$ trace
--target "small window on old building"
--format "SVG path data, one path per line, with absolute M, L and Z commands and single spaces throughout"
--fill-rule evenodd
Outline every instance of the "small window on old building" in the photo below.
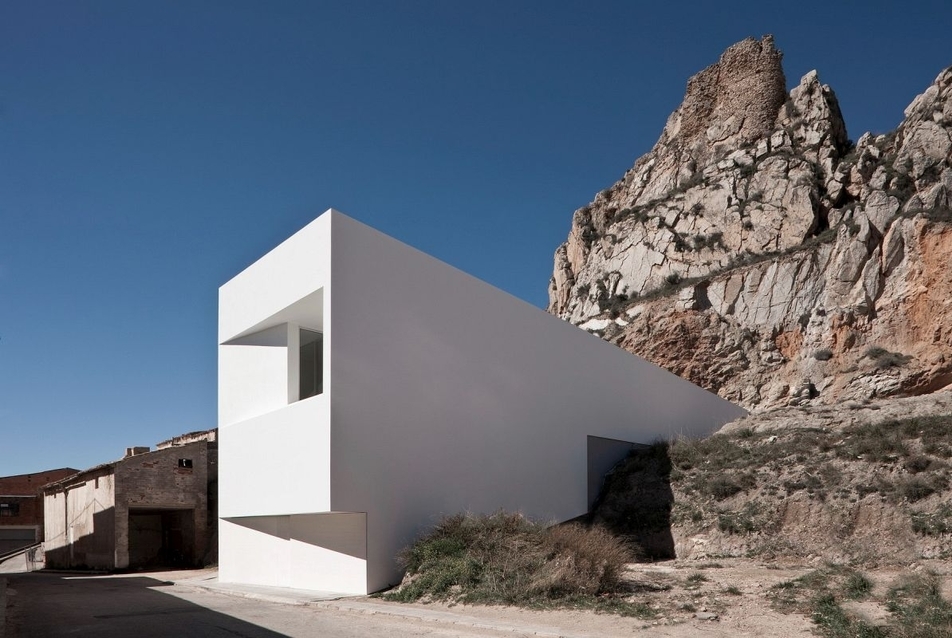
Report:
M 7 517 L 11 517 L 18 516 L 19 512 L 19 503 L 0 503 L 0 516 Z
M 300 377 L 299 399 L 302 400 L 323 393 L 323 335 L 315 331 L 300 329 Z
M 178 461 L 178 466 L 181 468 L 187 468 L 189 469 L 193 468 L 193 463 L 192 459 L 184 458 L 179 458 Z

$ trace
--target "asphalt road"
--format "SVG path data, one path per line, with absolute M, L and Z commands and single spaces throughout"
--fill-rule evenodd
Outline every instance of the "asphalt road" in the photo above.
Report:
M 263 638 L 330 636 L 348 638 L 383 636 L 398 638 L 417 636 L 468 638 L 475 636 L 516 636 L 520 633 L 424 622 L 411 618 L 343 611 L 311 606 L 293 606 L 235 597 L 175 584 L 145 575 L 87 576 L 34 572 L 21 574 L 7 574 L 7 601 L 6 638 L 54 638 L 62 636 L 108 638 L 196 637 Z

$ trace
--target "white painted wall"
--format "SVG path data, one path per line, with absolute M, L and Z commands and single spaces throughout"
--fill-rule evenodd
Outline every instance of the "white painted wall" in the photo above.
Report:
M 330 476 L 331 458 L 330 438 L 331 422 L 329 397 L 326 393 L 287 405 L 283 408 L 219 430 L 219 516 L 224 517 L 279 515 L 324 512 L 331 510 Z
M 233 340 L 219 347 L 219 377 L 228 380 L 220 386 L 219 396 L 219 422 L 237 423 L 278 409 L 288 404 L 288 389 L 291 382 L 288 363 L 289 351 L 289 324 L 285 323 Z
M 221 520 L 220 530 L 220 552 L 230 556 L 230 560 L 220 560 L 219 577 L 220 582 L 250 582 L 282 587 L 357 594 L 366 593 L 367 565 L 366 561 L 365 518 L 364 514 L 342 513 L 326 513 L 313 515 L 256 517 L 252 519 Z
M 332 509 L 368 512 L 369 590 L 379 589 L 399 580 L 394 554 L 444 513 L 516 510 L 545 520 L 566 520 L 587 511 L 587 435 L 645 443 L 677 435 L 703 435 L 744 411 L 658 367 L 347 217 L 336 215 L 332 218 L 333 248 L 332 276 L 334 337 L 332 359 Z
M 225 582 L 245 582 L 293 587 L 301 585 L 301 579 L 312 578 L 314 588 L 325 578 L 300 567 L 315 560 L 314 545 L 295 549 L 289 535 L 290 514 L 325 512 L 330 509 L 330 368 L 325 355 L 324 393 L 298 402 L 298 326 L 324 332 L 326 353 L 330 328 L 324 321 L 329 306 L 330 240 L 330 215 L 319 217 L 226 284 L 219 291 L 219 512 L 219 546 L 220 578 Z M 228 522 L 229 517 L 266 516 L 274 529 L 263 531 Z M 360 591 L 365 591 L 365 563 L 359 565 Z
M 307 324 L 315 292 L 321 290 L 325 394 L 245 421 L 231 421 L 238 412 L 225 405 L 220 413 L 221 513 L 223 518 L 328 511 L 366 513 L 366 580 L 358 584 L 361 564 L 311 548 L 292 552 L 293 539 L 222 521 L 220 551 L 221 579 L 297 586 L 352 591 L 358 593 L 377 590 L 400 579 L 394 555 L 441 516 L 461 511 L 490 512 L 503 508 L 550 520 L 566 520 L 587 511 L 587 435 L 644 443 L 676 435 L 701 435 L 744 412 L 739 408 L 542 311 L 338 213 L 326 213 L 221 289 L 220 339 L 222 343 L 286 322 Z M 221 393 L 234 393 L 247 380 L 244 362 L 225 354 L 220 377 Z M 324 404 L 323 413 L 307 405 L 316 399 Z
M 312 295 L 330 280 L 330 231 L 331 215 L 322 215 L 310 223 L 225 284 L 219 289 L 219 344 L 287 321 L 294 315 L 313 313 L 321 314 L 320 302 Z M 284 315 L 275 315 L 287 310 Z

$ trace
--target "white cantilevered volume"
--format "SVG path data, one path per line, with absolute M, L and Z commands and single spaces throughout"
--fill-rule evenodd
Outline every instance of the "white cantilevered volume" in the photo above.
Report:
M 627 449 L 610 441 L 644 443 L 678 435 L 704 435 L 744 411 L 668 372 L 342 214 L 331 209 L 220 288 L 219 302 L 220 576 L 221 580 L 361 594 L 375 591 L 400 581 L 396 553 L 447 513 L 516 510 L 542 520 L 567 520 L 588 511 L 593 477 Z M 596 463 L 590 453 L 590 436 L 603 440 Z

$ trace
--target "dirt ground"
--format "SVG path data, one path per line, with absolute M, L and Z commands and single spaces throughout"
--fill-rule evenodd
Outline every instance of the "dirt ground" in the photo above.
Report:
M 587 611 L 555 610 L 538 611 L 513 608 L 462 605 L 381 603 L 393 607 L 436 609 L 477 618 L 487 623 L 515 626 L 526 625 L 558 628 L 557 635 L 582 636 L 663 636 L 673 637 L 714 636 L 743 636 L 784 637 L 813 635 L 813 624 L 809 618 L 800 614 L 783 614 L 772 609 L 767 594 L 771 586 L 800 576 L 814 569 L 811 565 L 780 567 L 748 560 L 734 558 L 707 562 L 690 561 L 632 565 L 628 575 L 640 590 L 633 593 L 633 599 L 648 604 L 654 615 L 650 618 L 634 618 Z
M 538 611 L 503 607 L 432 604 L 403 604 L 367 597 L 286 603 L 226 595 L 222 589 L 209 590 L 196 586 L 199 576 L 217 581 L 215 570 L 91 576 L 37 572 L 10 575 L 8 638 L 42 636 L 128 636 L 134 630 L 138 636 L 192 635 L 215 636 L 238 635 L 259 638 L 282 636 L 305 638 L 319 634 L 353 638 L 382 635 L 403 637 L 472 638 L 479 636 L 532 636 L 576 638 L 610 638 L 626 636 L 809 636 L 812 623 L 802 615 L 784 615 L 771 610 L 762 592 L 773 583 L 802 574 L 800 569 L 776 570 L 753 564 L 725 564 L 721 567 L 678 566 L 673 564 L 636 566 L 630 576 L 646 590 L 633 595 L 649 602 L 656 615 L 648 619 L 570 610 Z M 696 590 L 686 579 L 700 571 L 708 578 Z M 725 596 L 720 592 L 731 585 L 739 587 L 740 593 Z M 717 617 L 705 621 L 694 614 L 717 613 Z M 283 592 L 277 588 L 269 588 L 278 599 Z M 696 613 L 681 607 L 694 604 Z
M 475 618 L 490 625 L 511 626 L 534 626 L 549 630 L 551 635 L 576 636 L 660 636 L 678 638 L 701 636 L 742 636 L 783 637 L 819 635 L 810 617 L 801 613 L 781 613 L 772 607 L 770 598 L 771 588 L 777 584 L 797 578 L 826 565 L 820 560 L 782 564 L 735 558 L 725 558 L 714 561 L 675 561 L 630 566 L 629 576 L 641 589 L 633 594 L 633 600 L 646 603 L 654 614 L 649 618 L 634 618 L 586 611 L 556 610 L 539 611 L 511 608 L 458 605 L 379 603 L 400 608 L 419 608 L 444 611 Z M 952 567 L 946 561 L 922 561 L 908 566 L 861 570 L 874 584 L 873 599 L 862 602 L 844 603 L 844 608 L 852 616 L 874 625 L 886 624 L 890 615 L 881 602 L 876 602 L 877 594 L 883 594 L 903 575 L 927 570 L 937 572 L 943 578 L 943 596 L 952 599 Z M 516 628 L 516 635 L 525 635 Z
M 782 563 L 733 558 L 706 561 L 677 561 L 629 565 L 628 576 L 634 587 L 631 600 L 646 605 L 648 610 L 642 617 L 627 617 L 584 610 L 530 610 L 506 607 L 388 602 L 374 597 L 279 602 L 235 597 L 219 589 L 207 591 L 196 584 L 208 580 L 217 582 L 217 570 L 68 578 L 63 582 L 108 588 L 109 596 L 93 596 L 92 601 L 122 606 L 122 613 L 89 611 L 91 603 L 71 604 L 59 583 L 48 599 L 74 614 L 78 608 L 114 623 L 138 621 L 156 605 L 162 608 L 149 621 L 205 622 L 208 627 L 222 627 L 222 635 L 232 635 L 235 623 L 249 623 L 241 635 L 313 636 L 318 628 L 326 635 L 354 636 L 377 635 L 451 637 L 492 636 L 539 636 L 577 638 L 640 636 L 683 638 L 699 636 L 757 636 L 781 638 L 818 635 L 811 618 L 802 613 L 782 613 L 771 606 L 771 588 L 825 566 L 822 560 Z M 942 576 L 944 597 L 952 599 L 952 566 L 943 561 L 923 561 L 908 566 L 862 570 L 874 584 L 873 596 L 866 600 L 843 604 L 848 613 L 871 624 L 886 624 L 890 616 L 881 603 L 882 596 L 902 575 L 930 570 Z M 26 620 L 26 610 L 13 605 L 14 633 L 7 636 L 54 635 Z M 13 574 L 12 588 L 23 590 L 8 603 L 42 602 L 42 595 L 26 590 L 31 581 L 19 583 Z M 136 594 L 147 598 L 145 607 L 118 595 L 141 581 L 149 587 L 138 586 Z M 170 605 L 186 606 L 193 614 L 171 614 Z M 63 624 L 61 630 L 76 633 L 78 625 L 73 621 Z M 102 635 L 100 624 L 88 626 L 93 633 L 75 635 Z M 157 593 L 170 595 L 183 601 L 175 603 Z M 52 619 L 47 607 L 42 618 Z M 270 589 L 280 599 L 281 589 Z M 42 574 L 32 575 L 39 584 Z

